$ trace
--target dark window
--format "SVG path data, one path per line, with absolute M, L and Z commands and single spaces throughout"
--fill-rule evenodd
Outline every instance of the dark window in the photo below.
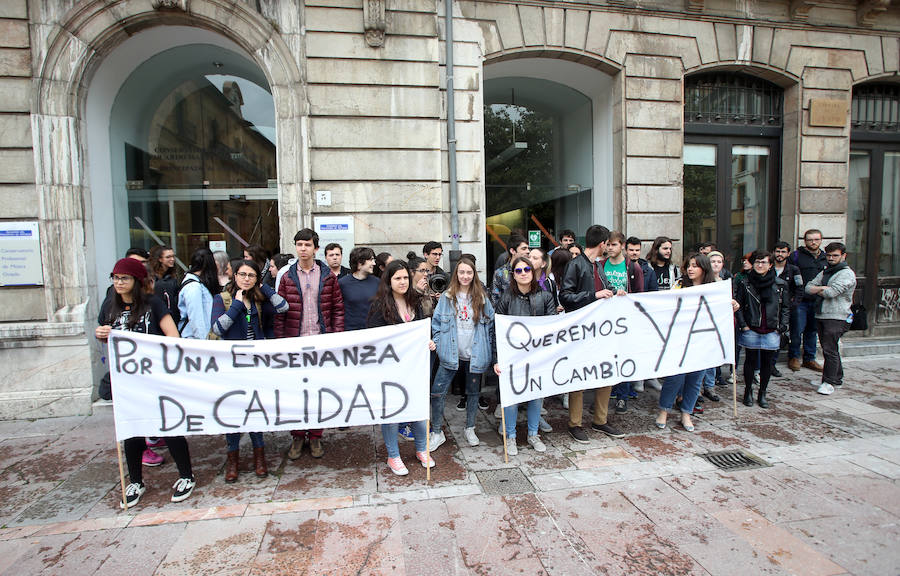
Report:
M 710 73 L 693 75 L 685 79 L 685 124 L 723 124 L 747 126 L 763 126 L 778 127 L 782 125 L 783 94 L 781 88 L 760 78 L 738 73 Z
M 851 112 L 852 129 L 857 130 L 884 132 L 900 132 L 900 86 L 886 84 L 868 84 L 853 88 Z

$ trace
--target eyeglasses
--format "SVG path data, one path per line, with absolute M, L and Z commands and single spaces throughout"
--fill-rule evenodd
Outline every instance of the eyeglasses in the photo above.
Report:
M 522 274 L 527 273 L 532 271 L 532 267 L 525 267 L 515 268 L 514 270 L 515 274 Z
M 241 278 L 249 279 L 253 279 L 257 278 L 257 274 L 253 273 L 239 272 L 234 275 Z
M 127 283 L 133 280 L 133 276 L 122 276 L 110 275 L 110 281 L 114 283 Z
M 418 268 L 414 271 L 417 273 L 427 274 L 429 273 L 429 269 L 427 268 Z
M 431 252 L 429 255 L 433 257 L 442 257 L 443 252 Z

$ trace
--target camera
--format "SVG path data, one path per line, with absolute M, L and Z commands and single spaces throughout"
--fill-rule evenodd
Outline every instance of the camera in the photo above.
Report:
M 431 273 L 428 278 L 428 284 L 431 290 L 436 293 L 441 293 L 446 290 L 449 284 L 449 276 L 444 273 Z

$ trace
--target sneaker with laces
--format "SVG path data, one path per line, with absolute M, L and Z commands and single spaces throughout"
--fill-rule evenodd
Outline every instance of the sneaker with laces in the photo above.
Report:
M 487 401 L 487 400 L 482 397 L 479 397 L 478 404 L 479 409 L 483 411 L 487 411 L 489 409 L 489 405 Z
M 416 456 L 418 460 L 419 460 L 423 467 L 428 468 L 434 467 L 436 462 L 431 458 L 429 453 L 425 451 L 420 452 L 416 452 Z
M 546 452 L 546 445 L 542 441 L 538 435 L 528 435 L 527 438 L 527 443 L 537 452 L 541 453 Z
M 480 441 L 475 432 L 474 427 L 467 427 L 464 431 L 464 435 L 469 445 L 473 447 L 479 445 Z
M 436 451 L 446 440 L 446 438 L 442 430 L 441 431 L 433 432 L 432 431 L 429 443 L 429 450 L 432 452 Z
M 399 428 L 398 433 L 400 437 L 406 440 L 414 440 L 414 435 L 410 424 L 407 423 Z
M 465 411 L 467 406 L 467 397 L 465 396 L 461 396 L 456 406 L 456 410 L 459 411 Z
M 125 502 L 120 502 L 120 508 L 129 508 L 137 504 L 140 498 L 146 490 L 146 486 L 142 483 L 131 483 L 125 487 Z
M 644 384 L 644 382 L 645 381 L 642 380 L 634 382 L 632 387 L 633 391 L 637 393 L 641 393 L 645 391 Z
M 661 383 L 660 383 L 659 379 L 655 378 L 650 379 L 646 380 L 646 385 L 656 391 L 661 391 L 662 387 Z
M 502 413 L 503 409 L 501 405 L 499 404 L 498 404 L 495 409 L 494 414 L 494 418 L 500 420 L 502 417 Z
M 150 467 L 156 467 L 161 465 L 164 461 L 164 457 L 155 453 L 154 451 L 148 448 L 149 449 L 145 449 L 142 455 L 142 465 Z
M 820 394 L 826 395 L 830 395 L 834 392 L 834 388 L 830 383 L 824 382 L 818 387 L 817 392 Z
M 576 442 L 584 444 L 588 444 L 590 441 L 582 426 L 576 426 L 574 427 L 569 427 L 568 431 L 572 437 Z
M 404 476 L 408 474 L 408 470 L 401 458 L 402 457 L 397 456 L 392 458 L 391 457 L 387 458 L 387 463 L 392 472 L 396 475 L 400 476 Z
M 515 437 L 507 438 L 507 444 L 506 453 L 510 456 L 514 456 L 518 454 L 518 450 Z
M 625 414 L 628 412 L 626 399 L 621 398 L 616 401 L 615 406 L 615 414 Z
M 173 494 L 171 500 L 173 502 L 180 502 L 187 499 L 191 495 L 196 483 L 193 477 L 189 478 L 179 478 L 173 486 Z
M 613 438 L 622 438 L 626 435 L 616 428 L 612 426 L 608 424 L 597 425 L 599 424 L 592 424 L 591 429 L 602 432 L 607 435 Z
M 146 440 L 147 448 L 154 448 L 165 447 L 166 443 L 165 438 L 148 437 Z
M 542 416 L 539 421 L 539 431 L 544 432 L 552 432 L 552 427 Z

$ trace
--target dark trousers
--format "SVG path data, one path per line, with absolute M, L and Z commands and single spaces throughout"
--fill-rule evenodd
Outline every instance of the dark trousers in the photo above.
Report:
M 759 390 L 760 394 L 765 394 L 771 375 L 771 369 L 774 364 L 772 358 L 777 355 L 777 351 L 756 349 L 745 349 L 746 357 L 743 370 L 745 386 L 748 386 L 753 380 L 755 370 L 758 368 L 760 372 L 759 381 Z
M 145 437 L 133 437 L 124 440 L 124 449 L 129 476 L 132 483 L 142 483 L 142 456 L 147 447 Z M 167 448 L 177 467 L 181 478 L 193 478 L 188 445 L 184 436 L 165 437 Z
M 843 374 L 842 363 L 838 348 L 838 344 L 841 337 L 849 328 L 849 324 L 845 320 L 821 319 L 816 321 L 819 341 L 823 350 L 824 361 L 822 381 L 835 386 L 842 386 Z

